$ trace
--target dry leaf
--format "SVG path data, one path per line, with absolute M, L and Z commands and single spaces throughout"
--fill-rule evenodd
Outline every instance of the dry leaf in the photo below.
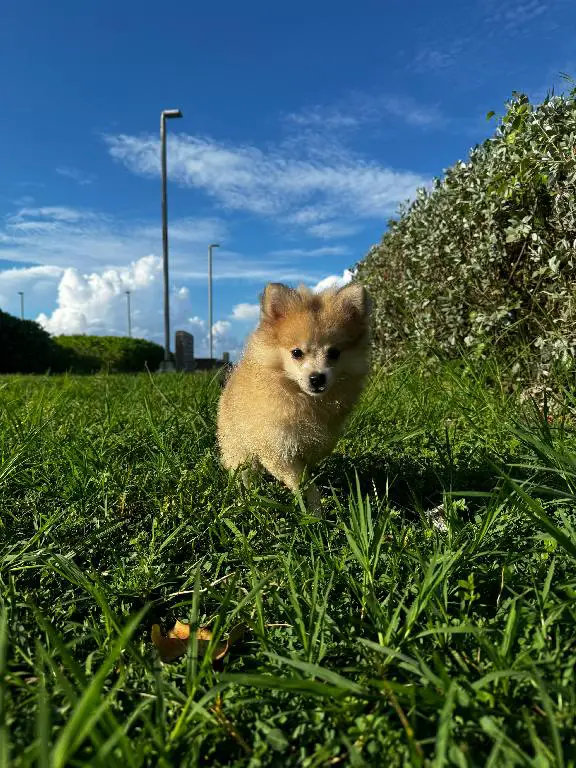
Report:
M 186 654 L 190 636 L 190 626 L 177 620 L 174 626 L 164 637 L 158 624 L 152 626 L 151 635 L 152 641 L 158 650 L 162 661 L 170 661 Z M 220 642 L 212 651 L 212 658 L 214 662 L 224 658 L 230 650 L 231 646 L 242 638 L 246 630 L 245 624 L 238 624 L 232 628 L 228 637 L 224 642 Z M 199 656 L 205 656 L 213 636 L 212 631 L 206 628 L 199 628 L 196 633 L 198 652 Z
M 185 654 L 186 653 L 190 630 L 189 625 L 177 621 L 173 627 L 166 636 L 162 635 L 160 627 L 158 624 L 153 625 L 151 632 L 152 641 L 157 648 L 163 661 L 169 661 Z

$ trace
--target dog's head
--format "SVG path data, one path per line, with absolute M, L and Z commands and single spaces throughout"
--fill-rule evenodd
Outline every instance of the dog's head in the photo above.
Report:
M 297 383 L 301 391 L 312 397 L 321 397 L 336 385 L 350 378 L 366 375 L 368 363 L 369 300 L 365 288 L 356 282 L 339 289 L 329 289 L 316 294 L 303 286 L 293 289 L 278 283 L 267 284 L 261 299 L 261 317 L 256 339 L 261 348 L 258 358 L 271 368 L 282 370 L 287 378 Z

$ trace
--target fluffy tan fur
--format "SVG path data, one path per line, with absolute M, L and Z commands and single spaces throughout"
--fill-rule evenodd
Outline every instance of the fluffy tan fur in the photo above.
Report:
M 315 294 L 303 286 L 295 290 L 281 284 L 267 284 L 261 300 L 261 316 L 259 325 L 249 340 L 242 358 L 231 374 L 220 399 L 218 415 L 218 437 L 223 465 L 231 471 L 250 464 L 253 469 L 265 469 L 292 490 L 297 492 L 305 472 L 333 450 L 345 420 L 361 393 L 369 367 L 369 305 L 365 289 L 357 283 Z M 319 505 L 319 492 L 312 484 L 307 491 L 308 504 L 316 509 Z M 314 391 L 310 382 L 320 374 L 325 385 L 321 391 Z

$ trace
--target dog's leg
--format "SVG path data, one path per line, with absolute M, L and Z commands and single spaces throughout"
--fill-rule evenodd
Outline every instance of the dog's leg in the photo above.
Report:
M 262 466 L 256 457 L 253 457 L 250 461 L 249 465 L 241 471 L 241 477 L 242 483 L 246 489 L 249 489 L 252 484 L 253 479 L 255 475 L 261 471 Z
M 306 468 L 303 462 L 299 461 L 288 462 L 280 459 L 267 459 L 260 459 L 263 465 L 266 470 L 296 494 L 300 489 L 302 478 L 305 477 Z M 320 494 L 315 484 L 311 483 L 308 487 L 305 495 L 307 504 L 311 511 L 317 514 L 321 511 Z

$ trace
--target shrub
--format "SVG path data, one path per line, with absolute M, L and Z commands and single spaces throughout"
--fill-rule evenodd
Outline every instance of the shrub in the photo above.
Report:
M 94 336 L 61 336 L 53 338 L 35 321 L 19 319 L 0 310 L 0 373 L 37 373 L 70 371 L 77 373 L 91 373 L 103 370 L 111 372 L 139 372 L 147 369 L 156 370 L 163 358 L 163 347 L 147 340 L 118 337 Z
M 55 340 L 59 347 L 74 354 L 71 368 L 74 372 L 89 373 L 104 370 L 111 372 L 137 372 L 144 371 L 147 367 L 153 371 L 157 369 L 163 358 L 163 348 L 157 344 L 146 340 L 123 337 L 109 336 L 58 336 Z
M 29 320 L 21 320 L 9 314 L 0 311 L 0 373 L 44 373 L 49 370 L 56 371 L 63 371 L 69 366 L 70 356 L 66 350 L 56 344 L 47 332 L 36 322 Z
M 420 190 L 414 202 L 402 208 L 399 219 L 391 222 L 380 244 L 372 249 L 359 267 L 358 276 L 370 288 L 375 304 L 375 352 L 379 361 L 418 350 L 425 354 L 432 348 L 448 356 L 456 356 L 463 346 L 480 356 L 496 350 L 508 351 L 525 342 L 538 352 L 540 364 L 571 363 L 576 353 L 576 313 L 574 284 L 576 276 L 576 88 L 566 96 L 550 96 L 534 109 L 524 95 L 514 94 L 494 136 L 472 150 L 468 162 L 458 162 L 429 190 Z

